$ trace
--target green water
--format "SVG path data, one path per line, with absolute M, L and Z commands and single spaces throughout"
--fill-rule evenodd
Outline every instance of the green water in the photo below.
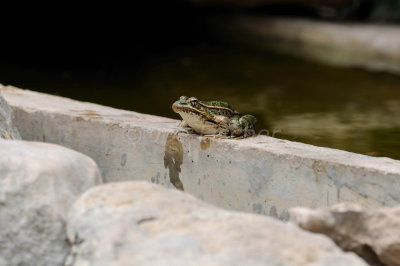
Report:
M 235 109 L 244 114 L 253 114 L 259 119 L 257 131 L 280 138 L 376 156 L 382 156 L 400 159 L 400 77 L 391 74 L 370 72 L 358 69 L 334 68 L 279 55 L 237 48 L 200 46 L 195 48 L 150 58 L 139 70 L 127 67 L 110 69 L 103 71 L 95 70 L 41 69 L 1 68 L 0 73 L 1 82 L 36 90 L 139 112 L 175 118 L 179 118 L 171 109 L 171 104 L 182 95 L 195 96 L 202 100 L 214 100 L 218 99 L 228 101 Z

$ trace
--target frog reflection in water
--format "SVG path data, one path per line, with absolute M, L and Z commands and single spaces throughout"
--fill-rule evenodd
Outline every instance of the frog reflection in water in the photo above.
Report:
M 244 115 L 242 116 L 227 103 L 222 101 L 215 101 L 203 102 L 194 97 L 181 96 L 179 100 L 173 103 L 172 109 L 182 117 L 184 123 L 183 127 L 189 127 L 196 133 L 204 135 L 213 135 L 224 136 L 229 138 L 234 137 L 247 137 L 255 134 L 255 130 L 256 118 L 251 115 Z

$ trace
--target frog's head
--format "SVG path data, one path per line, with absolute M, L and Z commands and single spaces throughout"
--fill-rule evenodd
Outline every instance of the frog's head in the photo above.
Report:
M 182 114 L 188 114 L 196 116 L 207 116 L 209 115 L 203 106 L 199 104 L 198 98 L 194 97 L 181 96 L 178 101 L 174 102 L 172 106 L 172 109 L 177 113 L 181 115 L 184 120 L 186 119 L 184 118 L 183 118 Z
M 216 127 L 215 116 L 202 104 L 199 101 L 196 97 L 181 96 L 178 101 L 174 102 L 172 106 L 173 111 L 179 114 L 186 123 L 194 130 L 199 133 L 209 132 L 211 129 Z

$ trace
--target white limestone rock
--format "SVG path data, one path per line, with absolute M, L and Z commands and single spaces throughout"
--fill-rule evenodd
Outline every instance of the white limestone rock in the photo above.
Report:
M 306 208 L 294 208 L 290 209 L 290 220 L 302 228 L 310 231 L 327 235 L 335 241 L 343 250 L 356 252 L 371 264 L 376 265 L 384 264 L 385 265 L 400 265 L 400 206 L 389 208 L 383 208 L 376 211 L 366 211 L 360 206 L 356 204 L 341 203 L 329 208 L 324 208 L 313 210 Z
M 17 129 L 14 125 L 12 121 L 13 115 L 12 116 L 12 111 L 8 104 L 5 100 L 0 91 L 0 139 L 21 139 L 21 137 Z M 0 83 L 0 88 L 3 87 Z
M 80 197 L 71 210 L 68 222 L 68 239 L 74 245 L 66 262 L 67 266 L 114 265 L 366 265 L 360 258 L 351 253 L 344 253 L 329 239 L 323 236 L 306 232 L 291 224 L 287 224 L 265 216 L 228 211 L 216 208 L 177 190 L 169 190 L 160 186 L 142 181 L 110 183 L 90 189 Z
M 375 212 L 372 212 L 367 221 L 367 225 L 371 242 L 372 247 L 379 257 L 382 262 L 386 265 L 400 265 L 400 206 L 390 208 L 383 208 Z
M 69 209 L 78 196 L 91 187 L 101 183 L 99 171 L 94 161 L 88 157 L 74 151 L 53 144 L 49 144 L 0 139 L 0 266 L 25 265 L 62 265 L 70 248 L 66 239 L 66 220 Z

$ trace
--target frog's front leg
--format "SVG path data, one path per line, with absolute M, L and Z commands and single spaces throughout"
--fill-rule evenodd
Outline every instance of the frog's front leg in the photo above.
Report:
M 240 136 L 247 137 L 255 135 L 255 127 L 256 121 L 257 121 L 255 117 L 251 115 L 245 115 L 241 117 L 235 117 L 231 119 L 229 127 L 229 130 L 233 136 Z
M 187 129 L 190 128 L 187 122 L 183 120 L 182 120 L 179 125 L 180 129 L 181 128 Z
M 194 130 L 190 127 L 186 121 L 182 120 L 178 126 L 177 131 L 176 129 L 176 134 L 181 133 L 188 133 L 186 134 L 194 133 Z

